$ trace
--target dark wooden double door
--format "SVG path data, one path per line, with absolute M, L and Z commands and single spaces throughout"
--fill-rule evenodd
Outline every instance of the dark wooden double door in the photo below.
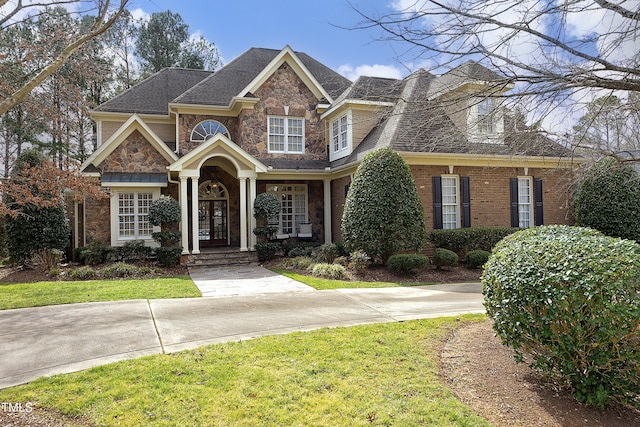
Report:
M 199 230 L 199 236 L 200 244 L 205 246 L 210 245 L 228 245 L 229 234 L 228 223 L 228 200 L 200 200 L 198 206 Z

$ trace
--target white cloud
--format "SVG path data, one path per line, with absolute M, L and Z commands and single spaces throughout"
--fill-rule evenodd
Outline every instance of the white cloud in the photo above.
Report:
M 399 79 L 403 79 L 403 72 L 398 67 L 391 65 L 383 65 L 379 64 L 367 65 L 365 64 L 354 67 L 349 64 L 343 64 L 337 68 L 338 73 L 351 80 L 354 81 L 360 76 L 379 77 Z
M 147 12 L 140 8 L 137 8 L 130 11 L 130 12 L 135 22 L 138 23 L 147 22 L 150 18 L 151 14 Z

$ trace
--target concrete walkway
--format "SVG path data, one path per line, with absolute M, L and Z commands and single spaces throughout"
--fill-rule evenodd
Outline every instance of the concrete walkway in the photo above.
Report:
M 194 279 L 205 292 L 217 296 L 213 298 L 120 301 L 63 305 L 0 311 L 0 388 L 21 384 L 45 376 L 76 371 L 120 360 L 131 359 L 145 355 L 171 353 L 208 344 L 247 339 L 261 336 L 331 327 L 390 322 L 460 314 L 484 312 L 480 284 L 439 285 L 419 287 L 317 291 L 279 276 L 272 277 L 259 269 L 250 274 L 246 270 L 234 269 L 227 272 L 194 274 Z M 216 280 L 220 288 L 229 287 L 225 293 L 215 288 Z M 233 290 L 238 294 L 228 295 Z

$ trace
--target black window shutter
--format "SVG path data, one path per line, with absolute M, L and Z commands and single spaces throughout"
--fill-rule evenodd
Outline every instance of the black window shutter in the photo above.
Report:
M 433 198 L 433 207 L 434 225 L 434 229 L 443 229 L 442 208 L 442 199 L 441 176 L 432 176 Z
M 543 211 L 543 190 L 542 192 L 543 181 L 540 177 L 534 180 L 534 187 L 535 209 L 535 225 L 540 226 L 544 224 Z
M 519 227 L 518 197 L 518 178 L 510 178 L 510 207 L 511 227 Z
M 461 196 L 462 208 L 461 223 L 463 228 L 471 227 L 470 199 L 470 181 L 469 177 L 461 177 Z

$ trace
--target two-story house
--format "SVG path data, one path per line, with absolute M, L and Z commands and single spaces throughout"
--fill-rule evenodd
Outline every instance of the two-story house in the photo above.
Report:
M 104 200 L 88 200 L 73 207 L 74 246 L 83 246 L 95 240 L 116 246 L 137 238 L 152 243 L 147 213 L 149 205 L 163 193 L 175 197 L 182 207 L 182 253 L 195 254 L 210 246 L 238 247 L 240 251 L 252 250 L 256 243 L 252 203 L 258 193 L 271 191 L 281 199 L 282 209 L 277 222 L 279 236 L 294 238 L 311 226 L 314 240 L 340 242 L 340 225 L 344 202 L 352 176 L 366 153 L 388 145 L 402 155 L 413 172 L 429 227 L 512 226 L 526 227 L 549 223 L 571 223 L 572 209 L 566 179 L 574 165 L 567 150 L 539 134 L 518 129 L 501 104 L 501 94 L 513 88 L 495 73 L 471 61 L 439 77 L 420 70 L 401 80 L 365 77 L 352 82 L 307 55 L 287 47 L 281 50 L 252 48 L 216 72 L 172 68 L 164 69 L 92 111 L 97 127 L 98 149 L 82 164 L 83 173 L 98 180 L 111 196 Z

